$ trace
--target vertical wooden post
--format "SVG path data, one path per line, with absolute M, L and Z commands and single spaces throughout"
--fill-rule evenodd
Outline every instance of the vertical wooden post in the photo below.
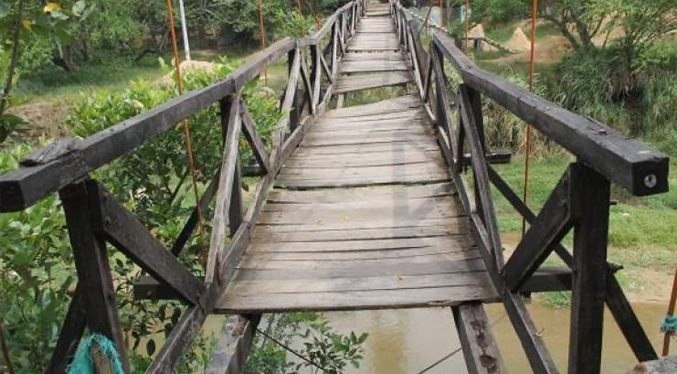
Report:
M 313 84 L 313 106 L 316 110 L 319 105 L 321 94 L 321 79 L 322 69 L 320 57 L 321 53 L 320 45 L 318 40 L 318 44 L 310 46 L 312 65 L 311 73 Z
M 297 85 L 294 89 L 294 95 L 291 110 L 289 114 L 290 118 L 289 124 L 291 132 L 295 131 L 295 130 L 299 125 L 301 115 L 300 110 L 300 103 L 299 99 L 300 93 Z M 295 48 L 288 53 L 288 75 L 290 78 L 292 74 L 296 73 L 292 71 L 296 50 Z M 299 48 L 298 53 L 303 53 Z M 300 59 L 304 58 L 301 54 Z
M 233 184 L 231 195 L 231 203 L 229 209 L 229 223 L 230 237 L 232 237 L 238 229 L 243 220 L 243 213 L 244 209 L 242 196 L 241 177 L 241 167 L 239 157 L 236 162 Z M 224 98 L 219 101 L 223 144 L 225 145 L 229 124 L 229 114 L 233 104 L 234 96 L 231 95 Z
M 105 335 L 115 343 L 125 372 L 129 372 L 129 364 L 127 352 L 119 322 L 114 287 L 104 240 L 96 235 L 91 226 L 92 219 L 89 214 L 94 204 L 100 204 L 100 195 L 95 183 L 90 181 L 71 185 L 64 188 L 60 191 L 60 197 L 63 203 L 69 235 L 73 251 L 78 278 L 78 290 L 83 293 L 83 298 L 86 309 L 86 321 L 90 332 Z
M 468 86 L 466 86 L 472 108 L 472 112 L 474 117 L 482 148 L 481 150 L 482 154 L 486 154 L 485 135 L 482 108 L 482 102 L 481 94 L 477 91 Z M 482 221 L 486 224 L 484 217 L 484 208 L 480 198 L 479 188 L 476 177 L 475 178 L 474 189 L 476 210 Z M 497 248 L 494 250 L 502 250 Z
M 603 321 L 608 267 L 606 263 L 609 219 L 610 181 L 594 170 L 580 163 L 571 166 L 572 179 L 570 197 L 575 219 L 574 234 L 572 300 L 569 357 L 569 374 L 600 374 L 601 364 Z

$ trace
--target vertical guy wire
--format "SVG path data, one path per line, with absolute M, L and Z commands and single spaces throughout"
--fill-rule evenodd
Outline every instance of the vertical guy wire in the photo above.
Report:
M 532 9 L 532 22 L 530 52 L 529 84 L 529 91 L 533 93 L 533 86 L 535 66 L 535 50 L 536 28 L 536 24 L 538 0 L 533 0 Z M 528 193 L 529 173 L 531 142 L 531 126 L 527 123 L 526 136 L 525 162 L 524 177 L 524 185 L 523 198 L 525 205 L 528 205 Z M 526 219 L 523 217 L 522 224 L 522 236 L 524 236 L 526 229 Z
M 205 232 L 204 223 L 197 183 L 197 176 L 195 166 L 192 146 L 189 125 L 187 120 L 183 120 L 183 127 L 187 151 L 188 161 L 195 198 L 196 204 L 196 209 L 198 217 L 199 233 L 200 246 L 203 264 L 206 264 L 205 237 Z M 180 61 L 174 22 L 172 0 L 166 0 L 170 29 L 172 40 L 173 53 L 178 85 L 179 95 L 183 94 L 183 83 L 181 74 Z
M 465 50 L 465 54 L 467 55 L 469 51 L 469 0 L 465 0 L 465 46 L 464 44 Z

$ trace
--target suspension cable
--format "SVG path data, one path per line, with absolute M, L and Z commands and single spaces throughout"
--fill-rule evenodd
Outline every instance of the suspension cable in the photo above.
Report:
M 325 372 L 329 372 L 325 368 L 321 366 L 309 358 L 306 357 L 292 348 L 276 339 L 271 336 L 259 328 L 258 327 L 256 331 L 279 346 L 290 353 L 306 362 L 311 365 Z
M 529 91 L 533 93 L 534 85 L 535 61 L 535 50 L 536 28 L 538 0 L 533 0 L 532 9 L 532 17 L 530 49 L 529 83 Z M 527 122 L 526 127 L 525 161 L 524 174 L 524 181 L 523 200 L 526 206 L 528 203 L 529 168 L 530 164 L 531 140 L 531 127 Z M 522 218 L 522 236 L 524 236 L 526 229 L 526 219 Z
M 196 205 L 196 210 L 198 218 L 199 234 L 199 240 L 201 253 L 203 264 L 206 266 L 207 257 L 205 247 L 205 231 L 203 215 L 200 200 L 197 182 L 197 176 L 192 145 L 189 125 L 187 120 L 183 120 L 183 128 L 187 152 L 188 164 L 191 175 L 192 184 Z M 175 65 L 179 95 L 183 95 L 183 81 L 181 73 L 180 61 L 176 34 L 173 15 L 174 15 L 172 0 L 166 0 L 170 28 L 170 32 L 172 39 L 173 54 Z

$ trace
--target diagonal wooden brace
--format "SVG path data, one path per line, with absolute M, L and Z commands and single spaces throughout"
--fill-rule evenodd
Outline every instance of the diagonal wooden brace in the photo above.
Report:
M 513 291 L 517 291 L 531 276 L 553 251 L 555 247 L 572 227 L 572 216 L 571 205 L 569 201 L 569 171 L 567 171 L 561 179 L 527 232 L 506 264 L 503 272 L 508 288 Z
M 205 292 L 205 286 L 157 239 L 153 236 L 137 218 L 111 195 L 96 181 L 88 181 L 87 186 L 89 196 L 99 196 L 99 209 L 93 212 L 92 223 L 95 230 L 99 232 L 118 249 L 129 257 L 145 271 L 152 275 L 162 283 L 176 290 L 182 299 L 195 305 L 203 305 L 202 297 Z

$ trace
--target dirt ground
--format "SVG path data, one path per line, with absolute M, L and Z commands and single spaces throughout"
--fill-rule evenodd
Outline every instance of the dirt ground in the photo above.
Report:
M 39 138 L 43 136 L 54 138 L 62 137 L 65 133 L 63 128 L 63 124 L 70 111 L 68 103 L 60 101 L 46 101 L 42 102 L 36 102 L 9 108 L 8 113 L 21 117 L 31 124 L 22 133 L 29 138 Z

